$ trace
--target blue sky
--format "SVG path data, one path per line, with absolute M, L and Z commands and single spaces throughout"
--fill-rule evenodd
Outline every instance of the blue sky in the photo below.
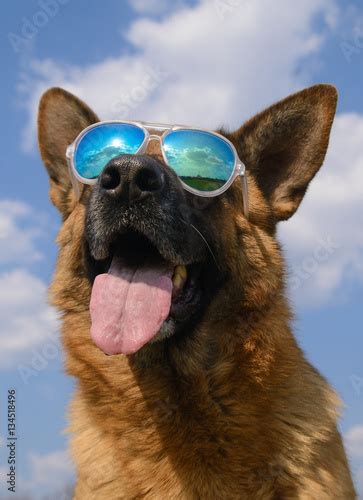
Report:
M 0 201 L 0 301 L 2 353 L 1 357 L 1 416 L 0 437 L 5 438 L 4 420 L 7 388 L 16 387 L 18 394 L 18 489 L 32 492 L 35 498 L 57 490 L 72 477 L 72 467 L 66 463 L 66 406 L 75 383 L 63 375 L 61 354 L 57 344 L 56 317 L 45 305 L 45 289 L 51 278 L 56 252 L 54 241 L 59 224 L 58 214 L 47 199 L 48 181 L 36 148 L 34 121 L 36 105 L 42 90 L 53 85 L 64 86 L 84 99 L 103 117 L 173 121 L 213 127 L 224 125 L 233 129 L 262 108 L 296 90 L 318 82 L 329 82 L 337 85 L 340 97 L 337 117 L 325 166 L 314 181 L 298 214 L 279 230 L 290 269 L 291 299 L 296 312 L 295 332 L 310 361 L 331 381 L 345 403 L 340 427 L 347 441 L 353 470 L 363 498 L 363 338 L 361 313 L 363 293 L 363 241 L 360 218 L 363 211 L 363 98 L 363 10 L 358 0 L 304 0 L 297 5 L 285 0 L 275 0 L 272 12 L 270 0 L 244 0 L 190 1 L 142 0 L 90 2 L 83 0 L 53 0 L 59 8 L 55 14 L 46 18 L 39 13 L 47 2 L 20 0 L 3 4 L 1 20 L 2 40 L 1 47 L 2 77 L 0 137 L 2 142 Z M 9 35 L 23 36 L 25 25 L 34 32 L 29 42 L 16 51 Z M 38 366 L 25 384 L 19 371 L 33 362 Z M 328 249 L 328 257 L 322 261 L 318 256 L 321 246 Z M 3 476 L 4 449 L 2 445 L 0 471 Z M 44 21 L 44 26 L 36 27 L 33 19 Z M 6 494 L 1 482 L 0 496 Z

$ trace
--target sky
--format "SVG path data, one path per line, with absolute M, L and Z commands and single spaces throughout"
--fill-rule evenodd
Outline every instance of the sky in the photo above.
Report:
M 64 486 L 73 482 L 73 468 L 67 452 L 66 410 L 76 383 L 63 374 L 57 315 L 46 303 L 46 290 L 51 278 L 56 256 L 55 238 L 60 224 L 59 216 L 48 200 L 48 180 L 37 150 L 35 122 L 39 97 L 44 90 L 54 85 L 63 87 L 85 100 L 103 119 L 138 119 L 195 125 L 207 128 L 225 127 L 231 130 L 265 107 L 295 91 L 316 83 L 326 82 L 337 85 L 340 98 L 329 149 L 324 166 L 312 183 L 298 212 L 290 221 L 281 223 L 278 231 L 289 269 L 289 296 L 295 311 L 294 331 L 308 358 L 337 390 L 344 404 L 339 425 L 345 441 L 357 488 L 363 500 L 363 332 L 361 315 L 363 294 L 363 234 L 361 222 L 363 213 L 363 7 L 359 0 L 303 0 L 296 2 L 285 0 L 137 0 L 90 2 L 83 0 L 19 0 L 2 4 L 1 29 L 1 103 L 0 271 L 0 498 L 7 498 L 4 482 L 6 430 L 4 426 L 8 389 L 17 390 L 17 493 L 21 499 L 27 494 L 33 499 L 65 495 Z

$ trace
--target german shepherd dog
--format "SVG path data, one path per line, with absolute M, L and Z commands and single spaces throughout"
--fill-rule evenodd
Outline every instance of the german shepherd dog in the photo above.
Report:
M 50 198 L 61 214 L 63 223 L 58 236 L 59 254 L 50 299 L 62 315 L 62 338 L 67 372 L 78 379 L 78 388 L 70 408 L 71 449 L 77 472 L 75 499 L 294 499 L 315 500 L 356 498 L 347 460 L 336 422 L 340 403 L 327 381 L 306 360 L 291 331 L 292 316 L 286 295 L 284 261 L 276 235 L 277 222 L 290 218 L 298 208 L 311 181 L 323 163 L 336 108 L 337 92 L 331 85 L 316 85 L 286 98 L 249 120 L 233 133 L 219 132 L 232 142 L 246 167 L 249 195 L 249 217 L 244 216 L 241 183 L 236 180 L 223 195 L 202 199 L 186 191 L 171 168 L 166 165 L 157 141 L 150 142 L 144 155 L 121 155 L 111 161 L 116 163 L 122 188 L 110 197 L 100 183 L 80 186 L 80 197 L 75 195 L 66 161 L 66 149 L 83 129 L 99 120 L 86 104 L 59 87 L 48 90 L 41 98 L 38 124 L 40 153 L 50 176 Z M 127 266 L 135 262 L 142 282 L 151 258 L 179 269 L 172 280 L 183 288 L 173 297 L 167 319 L 153 339 L 133 354 L 106 355 L 91 339 L 90 296 L 97 276 L 107 273 L 114 254 Z M 132 201 L 128 194 L 137 181 L 137 172 L 150 166 L 165 179 L 154 189 L 137 186 L 146 195 Z M 134 306 L 120 303 L 111 295 L 103 313 Z M 150 317 L 137 317 L 137 321 L 149 328 Z M 158 309 L 157 301 L 148 310 Z

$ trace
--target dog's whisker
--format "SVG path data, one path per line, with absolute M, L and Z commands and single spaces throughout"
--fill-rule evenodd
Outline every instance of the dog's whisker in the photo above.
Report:
M 180 218 L 180 219 L 184 224 L 188 225 L 197 232 L 197 234 L 201 237 L 213 258 L 214 261 L 218 269 L 220 269 L 220 268 L 214 253 L 206 238 L 204 236 L 193 224 L 189 223 L 187 223 L 184 219 Z
M 211 248 L 208 242 L 202 233 L 192 224 L 189 225 L 198 233 L 205 243 L 214 260 L 217 267 L 219 270 L 219 265 L 216 258 L 214 253 Z

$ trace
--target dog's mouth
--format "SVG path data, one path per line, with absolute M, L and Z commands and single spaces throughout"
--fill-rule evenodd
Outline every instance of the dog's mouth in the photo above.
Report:
M 206 264 L 201 262 L 189 264 L 170 262 L 163 257 L 154 243 L 145 236 L 135 231 L 130 231 L 121 235 L 110 245 L 108 258 L 100 263 L 93 283 L 90 307 L 92 324 L 91 335 L 97 346 L 107 354 L 132 354 L 149 342 L 154 342 L 170 336 L 193 317 L 201 307 L 205 293 L 206 282 L 205 278 Z

